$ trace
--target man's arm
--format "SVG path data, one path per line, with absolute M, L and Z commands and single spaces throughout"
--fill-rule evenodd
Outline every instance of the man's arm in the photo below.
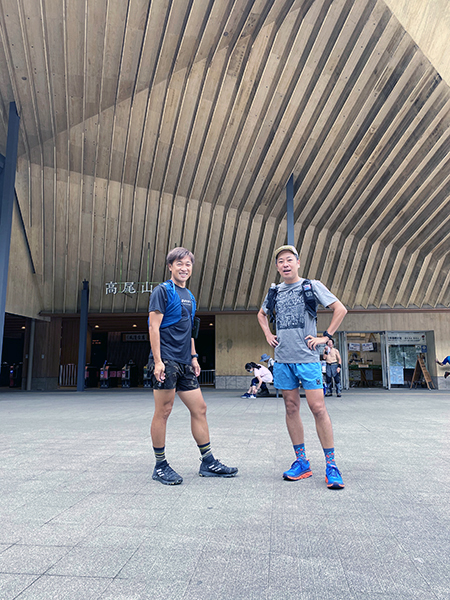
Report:
M 328 306 L 333 312 L 333 316 L 327 331 L 330 335 L 334 335 L 341 323 L 347 313 L 347 310 L 343 304 L 338 300 Z M 328 342 L 328 337 L 324 336 L 320 336 L 316 337 L 310 335 L 305 338 L 307 340 L 307 344 L 310 349 L 315 350 L 318 345 Z
M 258 384 L 256 386 L 256 391 L 259 391 L 260 387 L 261 389 L 262 382 L 263 382 L 261 377 L 260 376 L 260 375 L 255 373 L 255 377 L 257 378 L 258 382 Z
M 338 361 L 338 367 L 339 371 L 337 372 L 340 372 L 342 363 L 341 357 L 339 352 L 336 348 L 336 354 Z
M 263 331 L 267 341 L 270 346 L 274 348 L 278 345 L 278 341 L 276 336 L 271 332 L 267 316 L 265 312 L 261 308 L 257 314 L 257 318 L 260 326 Z
M 159 382 L 163 382 L 165 378 L 165 366 L 161 358 L 160 343 L 160 326 L 164 315 L 158 311 L 153 311 L 149 313 L 149 337 L 155 365 L 154 372 L 155 377 Z

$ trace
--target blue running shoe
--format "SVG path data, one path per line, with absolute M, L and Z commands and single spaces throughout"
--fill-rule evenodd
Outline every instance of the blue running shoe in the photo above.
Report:
M 177 485 L 183 483 L 183 478 L 173 470 L 167 462 L 160 465 L 156 465 L 153 472 L 152 479 L 160 482 L 166 485 Z
M 238 473 L 238 468 L 234 467 L 229 467 L 223 464 L 218 460 L 214 459 L 211 463 L 207 464 L 202 460 L 199 471 L 199 475 L 205 477 L 233 477 Z
M 312 476 L 312 472 L 310 468 L 310 464 L 308 460 L 304 461 L 296 460 L 292 464 L 289 470 L 283 473 L 283 478 L 286 480 L 298 480 L 307 478 Z
M 345 487 L 343 481 L 341 474 L 339 470 L 335 464 L 326 464 L 326 474 L 325 479 L 328 489 L 341 489 Z

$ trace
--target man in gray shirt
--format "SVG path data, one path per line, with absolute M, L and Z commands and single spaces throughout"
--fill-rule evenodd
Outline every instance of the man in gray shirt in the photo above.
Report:
M 274 386 L 282 391 L 285 404 L 287 429 L 294 447 L 296 459 L 289 469 L 282 476 L 287 480 L 298 480 L 310 477 L 312 472 L 305 453 L 303 424 L 300 415 L 300 396 L 299 391 L 300 381 L 304 389 L 308 405 L 315 419 L 317 433 L 325 454 L 326 464 L 325 482 L 330 489 L 342 489 L 344 485 L 341 474 L 335 463 L 333 433 L 332 424 L 325 405 L 321 365 L 317 346 L 326 343 L 337 330 L 347 312 L 346 307 L 319 281 L 302 279 L 298 273 L 300 262 L 297 251 L 294 246 L 282 246 L 275 251 L 276 268 L 284 281 L 269 292 L 258 314 L 258 321 L 270 346 L 275 349 Z M 334 312 L 327 331 L 321 336 L 317 336 L 316 318 L 312 306 L 316 301 Z M 276 318 L 276 336 L 270 329 L 268 316 L 275 313 Z

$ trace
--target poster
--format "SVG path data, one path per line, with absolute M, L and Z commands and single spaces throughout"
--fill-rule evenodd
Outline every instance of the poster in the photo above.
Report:
M 374 349 L 373 343 L 371 342 L 367 343 L 362 343 L 362 351 L 369 352 L 373 351 Z
M 348 343 L 349 351 L 360 351 L 360 343 Z
M 390 369 L 390 381 L 391 385 L 404 385 L 404 370 L 402 366 L 391 366 Z

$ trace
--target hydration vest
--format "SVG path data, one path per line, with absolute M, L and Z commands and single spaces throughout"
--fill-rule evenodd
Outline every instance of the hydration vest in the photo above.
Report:
M 312 288 L 312 282 L 308 279 L 304 279 L 301 286 L 306 310 L 314 319 L 317 319 L 317 301 Z M 267 300 L 267 307 L 269 318 L 269 322 L 272 323 L 276 320 L 275 314 L 276 308 L 276 303 L 278 291 L 278 287 L 274 283 L 269 290 Z
M 179 322 L 182 317 L 182 305 L 181 300 L 175 288 L 175 285 L 172 279 L 160 284 L 165 287 L 167 295 L 167 302 L 166 309 L 159 329 L 163 329 Z M 196 308 L 196 302 L 194 297 L 190 290 L 187 290 L 191 298 L 192 304 L 192 310 L 191 315 L 192 327 L 194 327 L 194 320 Z

